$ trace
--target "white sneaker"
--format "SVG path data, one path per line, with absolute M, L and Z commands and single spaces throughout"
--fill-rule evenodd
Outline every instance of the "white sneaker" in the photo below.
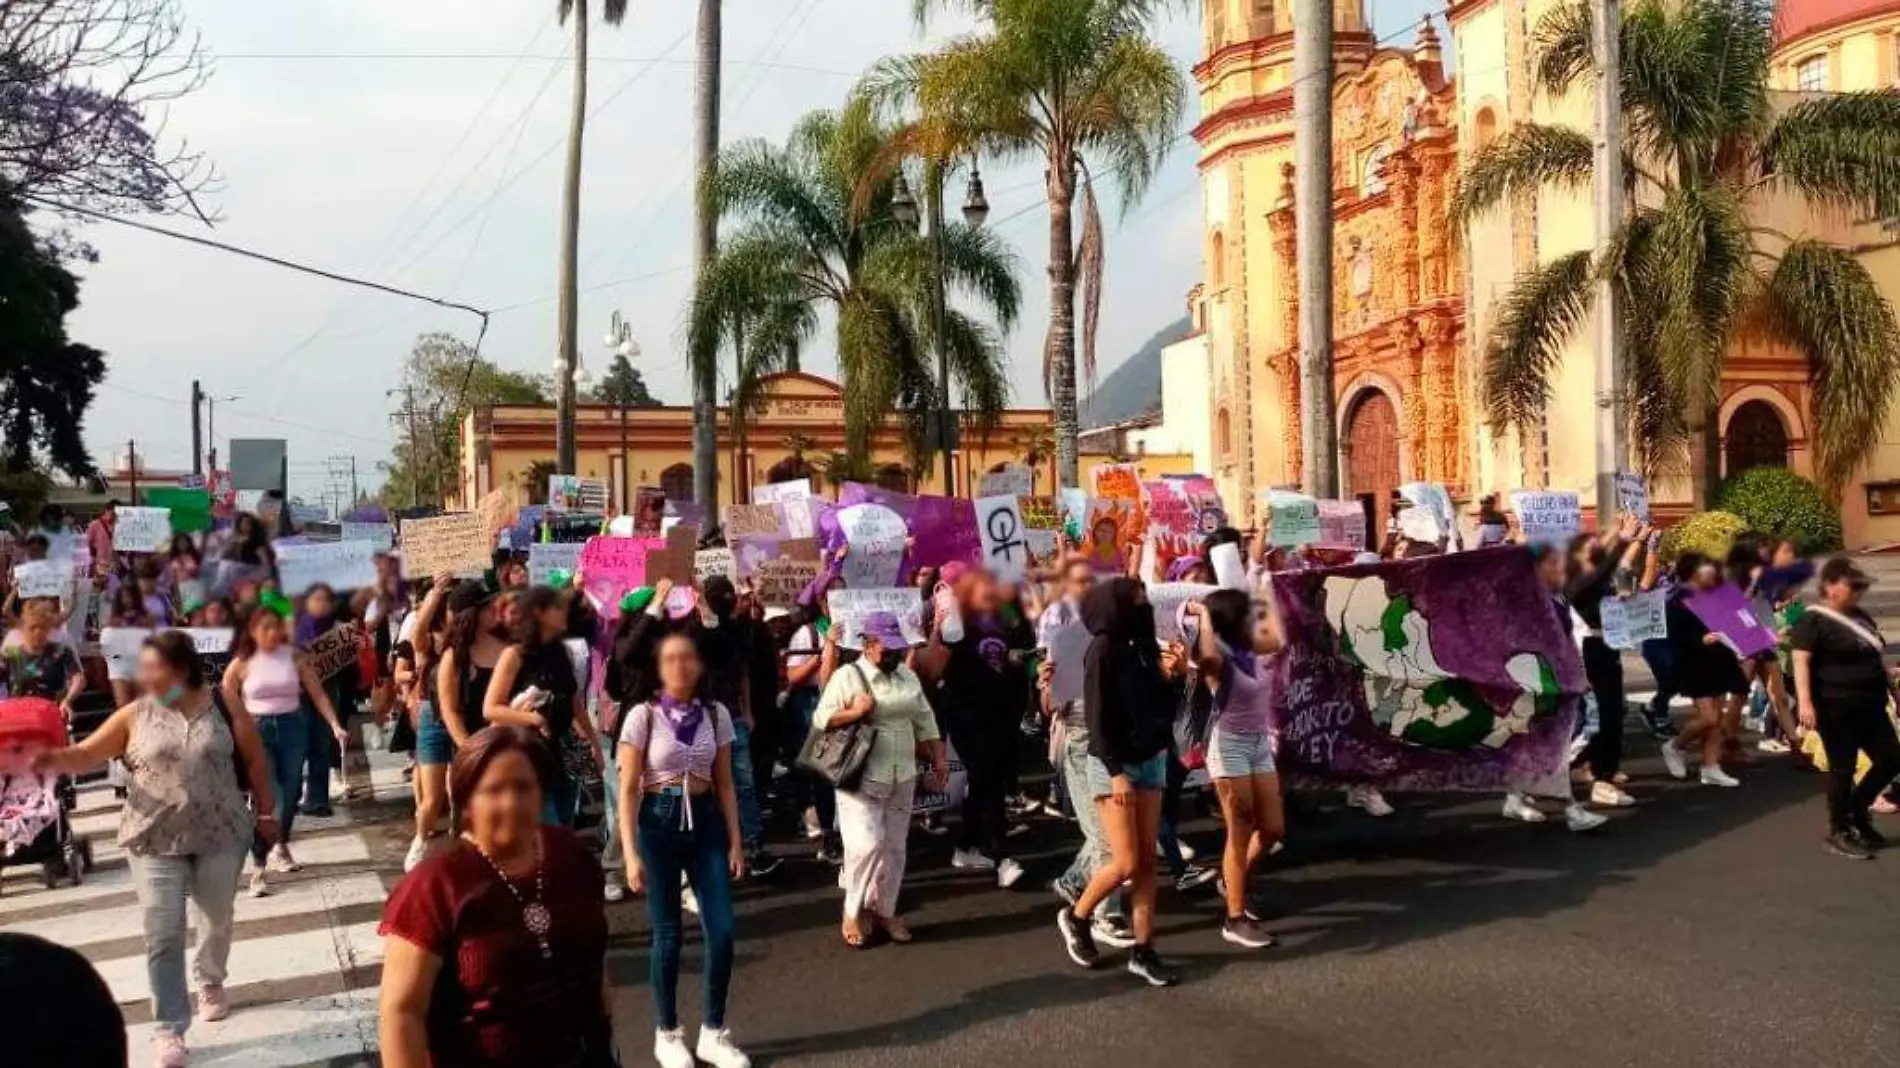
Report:
M 269 887 L 265 868 L 258 867 L 253 869 L 249 882 L 249 895 L 254 898 L 261 898 L 269 895 Z
M 427 857 L 428 849 L 427 840 L 419 836 L 413 838 L 404 860 L 403 866 L 405 873 L 413 870 Z
M 989 871 L 996 869 L 996 864 L 987 857 L 975 850 L 958 850 L 953 853 L 952 867 L 956 869 Z
M 692 1051 L 688 1048 L 684 1040 L 683 1029 L 676 1028 L 671 1030 L 655 1030 L 654 1056 L 656 1061 L 662 1068 L 697 1068 L 697 1063 Z
M 1177 844 L 1181 858 L 1184 862 L 1191 863 L 1197 858 L 1197 852 L 1187 842 L 1177 840 Z M 1166 851 L 1158 841 L 1155 849 L 1157 858 L 1166 859 Z
M 273 872 L 292 873 L 302 871 L 302 865 L 295 860 L 284 844 L 278 844 L 270 853 L 267 860 L 268 869 Z
M 1625 791 L 1612 782 L 1598 781 L 1592 786 L 1589 803 L 1604 807 L 1629 807 L 1636 805 L 1636 800 Z
M 154 1068 L 187 1068 L 189 1061 L 188 1049 L 182 1036 L 164 1032 L 156 1032 L 153 1038 Z
M 1511 792 L 1506 794 L 1502 806 L 1502 814 L 1503 818 L 1534 824 L 1546 822 L 1547 817 L 1522 793 Z
M 691 886 L 682 888 L 682 907 L 684 911 L 696 916 L 700 914 L 699 904 Z
M 1355 785 L 1348 789 L 1346 798 L 1348 806 L 1361 809 L 1371 816 L 1384 818 L 1393 814 L 1395 810 L 1376 787 L 1368 785 Z
M 1777 738 L 1764 738 L 1756 745 L 1759 752 L 1778 755 L 1790 753 L 1791 748 L 1787 741 Z
M 1674 778 L 1680 780 L 1686 779 L 1688 774 L 1686 758 L 1674 740 L 1672 739 L 1663 742 L 1660 748 L 1662 758 L 1670 775 Z
M 628 894 L 624 881 L 618 872 L 610 871 L 605 874 L 603 889 L 603 901 L 607 903 L 618 903 L 624 900 Z
M 807 809 L 802 819 L 804 835 L 807 840 L 818 840 L 823 838 L 824 832 L 820 826 L 814 810 Z
M 1607 823 L 1607 817 L 1599 813 L 1592 812 L 1581 804 L 1573 802 L 1566 807 L 1565 813 L 1567 828 L 1573 832 L 1581 833 L 1593 830 Z
M 729 1029 L 713 1030 L 702 1026 L 696 1048 L 698 1060 L 717 1068 L 750 1068 L 751 1062 L 748 1056 L 732 1042 Z
M 1013 859 L 1005 859 L 997 867 L 997 880 L 999 887 L 1006 889 L 1013 887 L 1023 874 L 1023 869 L 1019 863 Z
M 1700 780 L 1701 784 L 1729 788 L 1735 788 L 1741 785 L 1740 781 L 1727 773 L 1718 765 L 1705 765 L 1700 772 Z

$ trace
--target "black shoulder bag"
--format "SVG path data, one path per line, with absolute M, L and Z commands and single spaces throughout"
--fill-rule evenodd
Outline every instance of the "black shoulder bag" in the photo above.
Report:
M 855 791 L 859 786 L 874 743 L 876 727 L 868 721 L 861 719 L 850 723 L 828 728 L 813 727 L 800 750 L 797 760 L 797 766 L 822 778 L 838 790 Z M 872 693 L 869 682 L 859 663 L 848 665 L 858 676 L 866 694 Z

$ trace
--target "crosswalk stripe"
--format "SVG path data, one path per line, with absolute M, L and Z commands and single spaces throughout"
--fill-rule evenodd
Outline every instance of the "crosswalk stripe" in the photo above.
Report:
M 330 908 L 380 904 L 387 896 L 382 880 L 375 874 L 366 872 L 325 879 L 313 879 L 284 883 L 263 899 L 240 893 L 234 916 L 239 926 L 308 915 Z M 142 937 L 143 913 L 135 901 L 113 907 L 69 911 L 46 918 L 5 925 L 8 931 L 39 936 L 84 952 L 92 945 L 128 937 Z M 197 924 L 194 912 L 187 910 L 194 932 Z
M 342 1066 L 374 1063 L 370 1060 L 376 1048 L 376 990 L 363 989 L 240 1009 L 224 1021 L 213 1024 L 194 1024 L 188 1035 L 194 1068 L 293 1068 L 318 1063 Z M 136 1064 L 150 1040 L 154 1026 L 146 1022 L 128 1029 L 129 1044 Z

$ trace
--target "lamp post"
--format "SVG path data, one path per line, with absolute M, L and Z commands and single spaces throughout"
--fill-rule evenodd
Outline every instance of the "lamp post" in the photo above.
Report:
M 937 363 L 939 394 L 936 421 L 945 496 L 956 496 L 951 457 L 951 431 L 950 388 L 945 327 L 947 301 L 944 238 L 944 168 L 932 165 L 926 168 L 928 228 L 932 246 L 933 278 L 933 342 Z M 980 227 L 988 217 L 990 206 L 986 198 L 977 161 L 972 157 L 971 170 L 962 212 L 966 223 L 972 227 Z M 891 210 L 898 224 L 917 232 L 919 220 L 918 206 L 900 170 L 895 179 Z
M 631 514 L 630 469 L 626 397 L 623 389 L 616 391 L 614 399 L 619 426 L 621 465 L 619 484 L 620 507 L 623 514 Z M 612 316 L 610 328 L 603 345 L 616 355 L 627 359 L 629 363 L 641 355 L 641 348 L 633 338 L 631 328 L 619 312 L 615 311 Z

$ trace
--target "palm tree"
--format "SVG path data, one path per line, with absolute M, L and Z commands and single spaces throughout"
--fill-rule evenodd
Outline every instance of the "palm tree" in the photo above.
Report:
M 697 24 L 697 50 L 695 70 L 695 163 L 698 169 L 698 187 L 703 191 L 709 184 L 709 171 L 716 166 L 719 145 L 722 62 L 722 0 L 700 0 Z M 692 360 L 694 469 L 695 499 L 709 514 L 715 509 L 718 483 L 716 413 L 717 369 L 710 353 L 701 358 L 696 352 Z M 702 195 L 696 200 L 694 270 L 702 274 L 715 255 L 719 209 Z M 735 403 L 734 425 L 743 423 Z
M 1793 237 L 1752 221 L 1748 207 L 1765 195 L 1788 194 L 1855 219 L 1900 214 L 1900 96 L 1887 91 L 1808 96 L 1784 105 L 1766 88 L 1774 18 L 1772 0 L 1639 0 L 1626 9 L 1621 29 L 1624 150 L 1634 206 L 1602 256 L 1574 251 L 1523 275 L 1505 301 L 1487 344 L 1481 390 L 1492 425 L 1525 427 L 1541 418 L 1566 341 L 1592 306 L 1591 285 L 1598 278 L 1612 278 L 1623 301 L 1627 359 L 1626 390 L 1636 446 L 1647 470 L 1678 455 L 1700 430 L 1706 467 L 1697 494 L 1707 503 L 1721 474 L 1716 414 L 1723 367 L 1737 340 L 1779 341 L 1806 357 L 1813 393 L 1815 470 L 1821 484 L 1834 493 L 1872 452 L 1900 381 L 1900 327 L 1875 282 L 1851 251 L 1811 237 Z M 1527 123 L 1480 152 L 1462 176 L 1451 217 L 1457 229 L 1505 201 L 1528 196 L 1545 184 L 1587 188 L 1593 169 L 1589 132 Z M 1536 81 L 1555 96 L 1582 84 L 1593 70 L 1589 8 L 1575 0 L 1546 14 L 1537 31 Z
M 557 462 L 560 473 L 574 473 L 576 463 L 574 425 L 576 399 L 573 372 L 578 365 L 578 238 L 581 177 L 587 103 L 589 0 L 557 0 L 557 19 L 564 24 L 572 17 L 574 32 L 574 84 L 561 222 L 557 322 L 557 357 L 560 367 L 557 398 Z M 602 0 L 602 13 L 608 24 L 619 25 L 626 15 L 629 0 Z
M 1115 184 L 1124 213 L 1141 198 L 1173 142 L 1185 108 L 1186 82 L 1174 63 L 1147 35 L 1147 27 L 1166 0 L 913 0 L 920 26 L 937 9 L 978 15 L 987 24 L 985 32 L 958 39 L 936 53 L 888 58 L 874 67 L 864 89 L 883 105 L 915 108 L 931 155 L 947 159 L 951 149 L 1011 160 L 1033 159 L 1044 166 L 1050 225 L 1050 322 L 1044 345 L 1043 381 L 1055 411 L 1057 472 L 1061 485 L 1078 485 L 1076 297 L 1079 284 L 1082 307 L 1080 356 L 1086 378 L 1093 382 L 1104 263 L 1104 235 L 1095 189 L 1096 178 Z M 1082 230 L 1078 246 L 1074 216 L 1078 193 L 1082 201 Z
M 902 413 L 913 436 L 919 438 L 938 391 L 929 363 L 933 274 L 930 246 L 890 215 L 891 181 L 854 208 L 860 177 L 889 152 L 894 130 L 876 121 L 868 104 L 856 99 L 837 112 L 817 111 L 802 118 L 783 147 L 752 140 L 726 149 L 707 178 L 701 195 L 735 226 L 698 278 L 688 326 L 688 347 L 697 374 L 727 346 L 736 353 L 741 380 L 785 369 L 818 329 L 821 308 L 836 316 L 837 363 L 844 386 L 845 451 L 854 462 L 868 465 L 872 433 L 891 412 Z M 1014 325 L 1020 302 L 1013 256 L 997 237 L 974 227 L 953 224 L 944 231 L 946 273 L 952 292 L 975 302 L 1004 331 Z M 951 376 L 981 421 L 994 422 L 1007 400 L 1007 381 L 999 331 L 953 308 L 944 317 Z

